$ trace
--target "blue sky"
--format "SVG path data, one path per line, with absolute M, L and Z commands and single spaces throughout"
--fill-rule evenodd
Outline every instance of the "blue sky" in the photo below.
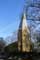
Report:
M 0 37 L 4 37 L 4 38 L 9 35 L 13 32 L 17 30 L 19 25 L 20 19 L 19 20 L 20 16 L 20 15 L 23 9 L 24 4 L 24 0 L 0 0 Z

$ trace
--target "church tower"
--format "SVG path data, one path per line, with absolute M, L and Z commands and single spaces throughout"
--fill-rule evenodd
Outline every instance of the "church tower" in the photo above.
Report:
M 30 52 L 30 32 L 27 25 L 26 14 L 25 12 L 22 16 L 21 21 L 19 26 L 18 35 L 18 51 L 23 52 Z

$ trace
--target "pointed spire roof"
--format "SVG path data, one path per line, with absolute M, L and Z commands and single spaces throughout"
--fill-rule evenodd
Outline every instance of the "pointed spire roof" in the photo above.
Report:
M 26 13 L 24 11 L 23 18 L 24 19 L 26 19 Z
M 26 28 L 29 33 L 29 31 L 27 21 L 26 17 L 26 13 L 25 11 L 22 15 L 21 21 L 19 27 L 19 29 L 23 29 L 22 30 Z
M 31 32 L 29 31 L 27 21 L 26 17 L 26 13 L 25 11 L 23 15 L 22 26 L 22 30 L 26 28 L 29 34 Z
M 27 27 L 26 15 L 26 13 L 24 11 L 23 18 L 22 24 L 22 28 L 23 30 L 26 26 Z

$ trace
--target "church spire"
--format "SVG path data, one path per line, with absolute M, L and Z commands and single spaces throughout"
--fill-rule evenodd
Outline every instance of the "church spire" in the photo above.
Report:
M 24 11 L 23 16 L 23 18 L 26 19 L 26 13 Z
M 24 30 L 24 28 L 27 28 L 27 32 L 30 33 L 29 29 L 28 28 L 27 20 L 26 16 L 26 12 L 23 13 L 22 25 L 22 30 Z
M 26 15 L 24 11 L 23 18 L 22 25 L 22 29 L 23 29 L 27 26 L 26 19 Z
M 26 19 L 26 13 L 24 12 L 22 16 L 21 22 L 19 27 L 18 36 L 18 50 L 24 52 L 29 52 L 30 48 L 30 44 L 29 37 L 29 31 Z M 20 28 L 21 28 L 21 29 L 20 30 Z

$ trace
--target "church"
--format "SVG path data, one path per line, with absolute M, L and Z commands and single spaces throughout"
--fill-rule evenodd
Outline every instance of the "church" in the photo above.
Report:
M 27 24 L 26 14 L 25 11 L 22 15 L 21 20 L 19 27 L 18 34 L 18 50 L 22 52 L 31 52 L 31 46 L 32 48 L 31 44 L 31 42 L 30 38 L 31 40 L 30 36 L 30 32 Z

